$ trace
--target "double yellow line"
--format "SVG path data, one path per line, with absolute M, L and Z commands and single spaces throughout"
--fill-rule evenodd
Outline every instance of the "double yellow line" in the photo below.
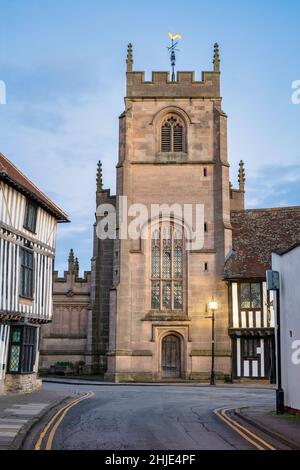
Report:
M 40 450 L 44 448 L 46 450 L 52 450 L 52 445 L 55 434 L 60 424 L 70 409 L 76 405 L 80 402 L 89 398 L 95 394 L 93 392 L 89 392 L 78 398 L 73 400 L 58 410 L 57 412 L 51 419 L 43 429 L 39 436 L 39 437 L 35 445 L 34 450 Z
M 260 437 L 251 431 L 247 428 L 231 418 L 226 414 L 227 409 L 217 409 L 213 411 L 218 417 L 238 433 L 246 440 L 249 442 L 259 450 L 277 450 L 277 449 Z

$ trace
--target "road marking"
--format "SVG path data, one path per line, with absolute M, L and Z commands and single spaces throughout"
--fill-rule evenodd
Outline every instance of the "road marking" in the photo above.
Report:
M 238 433 L 246 440 L 256 447 L 257 449 L 262 450 L 278 450 L 256 434 L 251 431 L 247 428 L 231 418 L 225 413 L 230 409 L 223 409 L 220 408 L 213 411 L 217 416 Z
M 78 400 L 70 404 L 69 405 L 61 414 L 58 418 L 56 422 L 50 431 L 46 446 L 46 450 L 51 450 L 54 437 L 58 427 L 68 412 L 72 407 L 76 405 L 80 402 L 86 399 L 91 397 L 95 393 L 91 392 L 86 396 L 85 396 Z
M 241 429 L 245 430 L 246 432 L 257 440 L 269 449 L 272 450 L 277 450 L 277 449 L 256 434 L 251 431 L 247 428 L 243 426 L 238 422 L 229 417 L 223 409 L 223 417 L 225 413 L 225 415 L 228 420 L 234 425 L 239 427 Z
M 45 450 L 51 450 L 54 437 L 58 427 L 70 409 L 77 404 L 82 401 L 89 398 L 95 394 L 93 392 L 89 392 L 83 396 L 79 398 L 75 399 L 64 406 L 60 409 L 58 411 L 51 419 L 44 428 L 40 434 L 38 439 L 35 445 L 34 450 L 41 450 L 42 445 L 45 438 L 49 431 L 49 435 L 46 443 Z M 51 426 L 53 426 L 51 430 Z

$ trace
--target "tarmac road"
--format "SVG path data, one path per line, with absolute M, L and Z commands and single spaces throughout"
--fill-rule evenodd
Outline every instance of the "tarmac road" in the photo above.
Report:
M 216 408 L 236 408 L 246 406 L 264 405 L 275 407 L 275 390 L 248 388 L 236 388 L 183 385 L 117 385 L 96 386 L 92 384 L 86 385 L 77 385 L 46 383 L 43 387 L 48 390 L 57 390 L 73 393 L 93 391 L 94 395 L 76 404 L 65 415 L 53 435 L 52 449 L 68 450 L 96 450 L 100 449 L 111 450 L 177 450 L 181 449 L 192 450 L 232 450 L 255 449 L 255 447 L 213 413 Z M 27 448 L 32 448 L 37 436 L 31 436 L 31 444 L 27 444 Z M 46 422 L 40 425 L 45 426 Z

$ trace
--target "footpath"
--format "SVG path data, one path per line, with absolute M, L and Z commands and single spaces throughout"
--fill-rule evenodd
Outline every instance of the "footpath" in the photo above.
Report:
M 300 450 L 300 416 L 296 416 L 286 413 L 279 415 L 276 414 L 274 410 L 264 407 L 247 407 L 235 410 L 235 414 L 253 426 L 285 444 L 290 448 L 296 450 Z
M 51 383 L 77 385 L 109 386 L 165 386 L 176 385 L 200 387 L 210 387 L 209 382 L 197 382 L 194 380 L 176 380 L 172 379 L 159 382 L 158 381 L 152 382 L 117 382 L 105 381 L 102 376 L 55 376 L 54 375 L 41 377 L 44 383 Z M 217 381 L 217 387 L 232 388 L 255 388 L 276 390 L 276 386 L 266 381 L 265 382 L 259 381 L 255 382 L 253 381 L 249 381 L 242 383 L 225 383 L 222 381 Z
M 61 391 L 40 390 L 31 393 L 23 394 L 0 395 L 0 450 L 11 450 L 20 448 L 27 434 L 36 422 L 40 420 L 47 412 L 66 400 L 71 396 L 67 392 Z

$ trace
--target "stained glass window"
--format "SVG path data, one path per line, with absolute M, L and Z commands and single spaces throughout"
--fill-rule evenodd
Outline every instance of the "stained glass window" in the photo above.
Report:
M 171 240 L 169 239 L 165 239 L 164 237 L 163 242 L 163 248 L 162 267 L 162 278 L 167 279 L 171 278 Z
M 160 282 L 154 281 L 152 281 L 152 300 L 151 298 L 152 308 L 155 309 L 159 309 L 160 307 Z
M 180 282 L 174 282 L 174 308 L 177 309 L 182 309 L 183 305 L 182 292 L 182 283 Z
M 171 283 L 169 282 L 165 282 L 164 280 L 163 285 L 163 308 L 167 309 L 171 309 Z
M 160 233 L 157 229 L 153 234 L 152 241 L 152 277 L 157 279 L 160 275 Z
M 176 228 L 173 223 L 169 224 L 165 223 L 161 223 L 159 228 L 153 232 L 152 239 L 152 266 L 151 270 L 152 276 L 151 308 L 158 310 L 178 310 L 183 308 L 183 244 L 182 229 Z
M 174 232 L 174 277 L 177 278 L 181 278 L 182 276 L 182 236 L 177 230 L 175 231 Z

